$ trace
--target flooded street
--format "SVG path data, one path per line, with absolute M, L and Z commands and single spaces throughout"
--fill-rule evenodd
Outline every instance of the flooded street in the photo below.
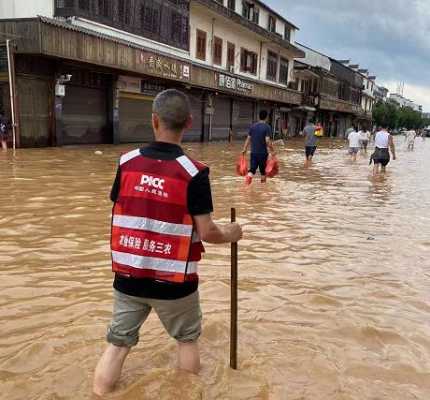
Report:
M 419 137 L 413 154 L 403 150 L 403 138 L 399 142 L 399 160 L 390 164 L 387 176 L 375 179 L 371 178 L 368 157 L 360 157 L 357 165 L 351 165 L 342 142 L 323 141 L 311 169 L 303 171 L 302 141 L 290 141 L 285 148 L 278 147 L 282 173 L 263 187 L 258 180 L 248 189 L 234 173 L 234 163 L 241 144 L 184 145 L 189 154 L 210 165 L 217 222 L 228 222 L 231 206 L 236 206 L 239 220 L 245 227 L 245 238 L 239 247 L 240 288 L 239 299 L 239 372 L 229 370 L 230 246 L 207 246 L 207 254 L 200 266 L 202 304 L 204 320 L 201 348 L 203 368 L 200 378 L 176 372 L 176 347 L 154 314 L 142 328 L 140 342 L 126 363 L 120 389 L 112 398 L 152 400 L 252 400 L 395 400 L 430 399 L 430 138 L 425 143 Z M 1 182 L 0 189 L 0 398 L 7 400 L 30 400 L 91 399 L 92 374 L 105 345 L 105 334 L 112 307 L 112 278 L 109 249 L 111 203 L 108 197 L 119 154 L 134 147 L 93 147 L 19 150 L 16 155 L 0 153 Z

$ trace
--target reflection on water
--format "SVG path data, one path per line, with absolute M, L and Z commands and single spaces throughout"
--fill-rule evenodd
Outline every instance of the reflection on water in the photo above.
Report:
M 258 182 L 248 189 L 243 186 L 242 179 L 234 176 L 234 163 L 240 145 L 184 145 L 190 153 L 210 165 L 216 210 L 216 220 L 228 222 L 230 205 L 236 206 L 246 234 L 240 248 L 240 372 L 228 370 L 229 302 L 229 246 L 207 246 L 208 253 L 201 267 L 202 304 L 205 315 L 202 349 L 203 370 L 200 378 L 175 371 L 175 345 L 166 335 L 156 317 L 152 316 L 141 332 L 141 342 L 127 362 L 117 399 L 192 399 L 348 400 L 379 399 L 402 400 L 430 398 L 430 177 L 430 144 L 418 141 L 415 153 L 400 152 L 398 161 L 390 164 L 388 175 L 374 179 L 370 174 L 367 156 L 352 166 L 340 142 L 323 143 L 313 168 L 304 171 L 301 143 L 292 141 L 280 153 L 282 173 L 264 187 Z M 18 151 L 16 155 L 0 153 L 0 273 L 0 398 L 10 400 L 35 399 L 89 399 L 93 369 L 105 345 L 104 334 L 110 317 L 112 302 L 109 250 L 109 221 L 111 206 L 108 197 L 118 155 L 129 147 L 102 147 L 103 155 L 95 155 L 96 147 Z

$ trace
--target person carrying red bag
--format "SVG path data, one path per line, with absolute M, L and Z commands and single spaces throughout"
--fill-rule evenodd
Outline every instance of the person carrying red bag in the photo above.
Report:
M 246 154 L 249 147 L 251 144 L 250 169 L 246 178 L 246 184 L 250 185 L 256 172 L 258 168 L 261 175 L 261 182 L 266 183 L 266 167 L 270 149 L 270 155 L 274 156 L 275 152 L 271 138 L 272 134 L 272 130 L 270 126 L 267 122 L 268 114 L 267 110 L 261 110 L 259 114 L 259 121 L 251 126 L 250 130 L 243 149 L 242 154 Z

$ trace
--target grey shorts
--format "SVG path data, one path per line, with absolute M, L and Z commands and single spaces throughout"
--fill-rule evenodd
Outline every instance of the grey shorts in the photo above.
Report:
M 164 327 L 170 336 L 180 342 L 187 343 L 196 341 L 199 337 L 201 333 L 201 324 L 202 316 L 198 291 L 184 298 L 173 300 L 160 300 L 129 296 L 114 289 L 114 308 L 112 321 L 108 329 L 107 340 L 110 343 L 120 347 L 133 347 L 139 342 L 139 330 L 149 315 L 152 309 L 156 312 Z
M 356 147 L 350 147 L 349 150 L 349 154 L 358 154 L 360 150 L 360 148 Z

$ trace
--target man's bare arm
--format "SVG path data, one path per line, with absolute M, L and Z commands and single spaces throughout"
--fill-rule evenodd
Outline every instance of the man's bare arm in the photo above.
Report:
M 389 144 L 391 151 L 391 152 L 393 156 L 393 160 L 396 160 L 396 153 L 394 141 L 392 136 L 390 134 L 389 140 Z
M 208 243 L 217 244 L 237 242 L 242 238 L 242 229 L 239 224 L 235 223 L 221 226 L 217 224 L 212 220 L 212 216 L 209 214 L 206 215 L 196 216 L 195 215 L 194 220 L 196 228 L 201 240 Z
M 266 143 L 269 149 L 271 154 L 274 155 L 275 153 L 275 151 L 272 140 L 268 137 L 266 137 Z
M 245 142 L 244 147 L 242 153 L 246 153 L 250 144 L 250 140 L 251 140 L 249 136 L 248 136 Z

